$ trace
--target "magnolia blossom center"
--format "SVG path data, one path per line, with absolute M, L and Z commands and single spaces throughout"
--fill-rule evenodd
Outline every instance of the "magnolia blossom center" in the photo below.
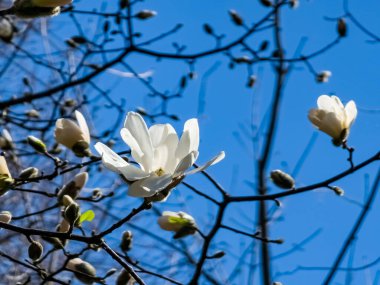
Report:
M 154 172 L 157 176 L 161 176 L 165 174 L 165 172 L 163 168 L 161 167 L 159 168 L 155 171 Z

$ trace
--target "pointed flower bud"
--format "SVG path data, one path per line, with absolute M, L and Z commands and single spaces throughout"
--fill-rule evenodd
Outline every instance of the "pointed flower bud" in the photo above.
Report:
M 10 223 L 11 219 L 12 219 L 12 215 L 11 212 L 7 211 L 3 211 L 1 212 L 0 213 L 0 222 L 7 223 L 7 224 Z
M 129 251 L 132 247 L 132 245 L 133 235 L 131 231 L 127 231 L 123 232 L 123 233 L 120 245 L 120 247 L 122 250 L 123 251 Z
M 157 14 L 157 12 L 156 11 L 148 10 L 141 10 L 143 11 L 139 11 L 135 16 L 137 18 L 141 20 L 145 20 L 156 16 Z
M 28 110 L 24 113 L 30 118 L 40 118 L 40 114 L 37 110 L 33 109 L 29 110 Z
M 242 18 L 236 10 L 231 9 L 230 11 L 229 9 L 229 14 L 231 18 L 231 19 L 234 23 L 234 24 L 238 26 L 242 26 L 244 24 L 244 20 Z
M 9 132 L 5 129 L 2 131 L 2 135 L 0 137 L 0 147 L 4 150 L 8 150 L 13 149 L 14 145 L 13 144 L 13 140 Z
M 27 140 L 29 145 L 30 145 L 38 152 L 42 153 L 46 153 L 47 151 L 46 145 L 45 145 L 43 141 L 33 136 L 28 136 Z
M 28 251 L 29 258 L 33 260 L 34 261 L 38 260 L 42 255 L 43 253 L 43 248 L 42 244 L 37 241 L 33 241 L 29 246 Z
M 319 83 L 324 83 L 328 82 L 330 78 L 332 75 L 331 71 L 327 70 L 326 70 L 319 72 L 316 76 L 316 81 Z
M 270 7 L 273 6 L 273 3 L 269 0 L 260 0 L 261 4 L 266 7 Z
M 79 111 L 75 111 L 75 113 L 78 124 L 71 120 L 62 118 L 57 120 L 56 124 L 55 133 L 55 137 L 57 142 L 64 145 L 75 153 L 75 155 L 79 157 L 90 156 L 91 154 L 89 147 L 90 147 L 90 135 L 87 123 L 83 115 Z
M 132 276 L 125 270 L 123 269 L 118 276 L 116 281 L 116 285 L 130 285 L 134 284 L 134 280 Z
M 21 179 L 27 179 L 37 177 L 39 173 L 39 170 L 37 168 L 33 167 L 28 167 L 20 172 L 19 177 Z
M 8 168 L 7 163 L 4 156 L 0 155 L 0 196 L 6 193 L 11 185 L 12 185 L 14 181 L 10 173 Z
M 79 258 L 74 258 L 69 261 L 66 267 L 68 269 L 72 271 L 74 271 L 76 278 L 85 284 L 93 284 L 94 280 L 96 276 L 96 269 L 89 263 Z
M 279 187 L 285 189 L 289 189 L 294 188 L 295 184 L 295 182 L 293 178 L 288 174 L 280 170 L 274 170 L 270 172 L 270 177 L 274 184 Z
M 64 219 L 72 225 L 76 223 L 80 216 L 80 208 L 78 204 L 74 202 L 65 208 L 64 213 Z
M 159 226 L 164 230 L 169 231 L 173 231 L 176 233 L 173 238 L 179 238 L 194 234 L 196 232 L 197 228 L 194 218 L 186 213 L 182 212 L 178 212 L 164 211 L 161 217 L 159 217 L 158 222 Z
M 81 190 L 86 184 L 88 180 L 88 173 L 86 172 L 82 172 L 78 174 L 58 192 L 57 197 L 60 204 L 60 205 L 64 205 L 63 201 L 63 197 L 66 195 L 70 196 L 71 198 L 75 200 L 78 196 Z
M 330 189 L 334 191 L 336 195 L 341 196 L 345 195 L 344 194 L 344 190 L 341 188 L 337 186 L 333 186 L 328 188 L 330 188 Z
M 309 119 L 315 127 L 332 137 L 333 144 L 336 146 L 340 146 L 344 142 L 346 141 L 349 135 L 351 127 L 356 118 L 357 114 L 357 110 L 355 102 L 351 100 L 344 106 L 339 98 L 336 96 L 321 95 L 317 101 L 318 109 L 310 109 L 308 116 Z
M 11 20 L 6 17 L 1 17 L 0 20 L 0 39 L 1 39 L 6 42 L 10 42 L 11 41 L 13 36 L 14 30 Z
M 347 34 L 347 26 L 346 22 L 344 18 L 340 18 L 338 21 L 337 26 L 337 30 L 340 37 L 345 37 Z
M 16 16 L 23 18 L 33 18 L 50 16 L 54 16 L 60 14 L 60 7 L 67 4 L 71 4 L 72 0 L 15 0 L 12 7 Z

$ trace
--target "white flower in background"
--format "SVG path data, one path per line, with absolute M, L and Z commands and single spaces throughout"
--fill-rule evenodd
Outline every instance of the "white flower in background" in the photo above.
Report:
M 337 96 L 321 95 L 317 101 L 318 109 L 310 109 L 308 116 L 309 120 L 320 130 L 332 137 L 334 145 L 339 146 L 347 140 L 351 127 L 357 115 L 357 109 L 354 101 L 349 101 L 345 107 Z
M 328 70 L 323 71 L 319 72 L 316 76 L 316 81 L 320 83 L 326 83 L 328 82 L 330 77 L 332 76 L 332 72 Z
M 173 238 L 178 238 L 193 234 L 196 232 L 197 228 L 194 218 L 188 214 L 183 212 L 164 211 L 158 219 L 158 223 L 161 229 L 168 231 L 172 231 L 177 234 Z
M 11 219 L 12 219 L 12 215 L 11 212 L 7 211 L 3 211 L 1 212 L 0 213 L 0 222 L 7 223 L 7 224 L 10 223 Z
M 128 195 L 136 197 L 150 197 L 162 190 L 170 191 L 187 175 L 201 171 L 214 164 L 222 160 L 225 156 L 224 152 L 220 152 L 219 154 L 204 165 L 191 171 L 188 170 L 196 160 L 198 156 L 199 138 L 199 131 L 197 119 L 191 119 L 185 122 L 183 134 L 179 139 L 173 127 L 169 124 L 157 124 L 152 126 L 148 129 L 146 124 L 141 116 L 137 113 L 129 111 L 124 126 L 121 131 L 122 139 L 130 146 L 133 159 L 139 164 L 140 168 L 127 162 L 108 147 L 102 143 L 98 142 L 95 146 L 96 149 L 102 157 L 103 164 L 109 169 L 122 175 L 130 183 L 128 191 Z M 163 200 L 167 195 L 160 199 Z
M 6 193 L 9 188 L 9 187 L 14 181 L 12 178 L 12 177 L 8 168 L 6 160 L 4 156 L 0 155 L 0 196 Z
M 88 126 L 84 117 L 79 111 L 75 111 L 75 114 L 78 124 L 71 120 L 62 118 L 57 120 L 56 124 L 55 133 L 55 137 L 57 142 L 64 145 L 68 148 L 72 150 L 78 157 L 89 156 L 91 155 L 90 148 L 90 135 Z

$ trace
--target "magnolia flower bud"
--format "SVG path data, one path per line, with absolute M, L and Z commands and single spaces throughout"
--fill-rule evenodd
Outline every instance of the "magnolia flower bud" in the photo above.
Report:
M 33 167 L 28 167 L 20 172 L 19 177 L 21 179 L 27 179 L 37 177 L 39 173 L 39 170 L 37 168 Z
M 118 276 L 116 281 L 116 285 L 127 285 L 134 284 L 133 282 L 134 280 L 132 276 L 125 270 L 123 269 Z
M 280 282 L 274 282 L 273 285 L 284 285 Z
M 296 9 L 299 5 L 299 0 L 290 0 L 290 2 L 289 3 L 291 8 Z
M 13 4 L 12 10 L 14 11 L 15 15 L 21 18 L 32 18 L 52 16 L 58 15 L 60 12 L 60 8 L 59 6 L 71 3 L 71 0 L 15 0 Z
M 77 279 L 78 279 L 85 284 L 93 284 L 94 280 L 96 276 L 96 269 L 89 263 L 79 258 L 75 258 L 70 260 L 66 266 L 66 268 L 72 271 L 74 271 L 74 273 Z
M 62 242 L 59 238 L 46 236 L 41 236 L 42 239 L 51 244 L 55 247 L 53 248 L 60 249 L 64 248 L 64 244 Z
M 331 71 L 327 70 L 319 72 L 316 76 L 316 81 L 320 83 L 325 83 L 329 81 L 329 79 L 332 75 Z
M 341 196 L 345 195 L 344 194 L 344 190 L 341 188 L 337 186 L 333 186 L 328 188 L 330 188 L 330 189 L 334 191 L 336 195 Z
M 9 171 L 5 157 L 0 155 L 0 196 L 6 193 L 11 185 L 12 185 L 14 181 Z
M 46 153 L 47 151 L 46 145 L 45 145 L 43 141 L 33 136 L 28 136 L 27 140 L 29 144 L 30 145 L 38 152 L 42 153 Z
M 68 195 L 64 195 L 62 199 L 62 202 L 63 206 L 67 207 L 68 206 L 73 203 L 75 203 L 75 201 Z
M 11 136 L 9 132 L 5 129 L 2 132 L 2 136 L 0 136 L 0 147 L 4 150 L 8 150 L 13 149 L 13 141 Z
M 159 226 L 164 230 L 170 231 L 174 231 L 176 233 L 174 236 L 175 239 L 183 237 L 194 234 L 196 232 L 197 228 L 194 218 L 186 213 L 182 212 L 178 212 L 164 211 L 161 217 L 159 217 L 158 222 Z
M 255 85 L 257 78 L 255 75 L 252 75 L 248 78 L 247 87 L 251 88 Z
M 28 253 L 29 257 L 30 258 L 34 261 L 38 260 L 42 255 L 43 253 L 43 248 L 42 244 L 36 241 L 33 241 L 30 245 L 28 249 Z
M 10 223 L 11 219 L 12 219 L 12 215 L 11 212 L 7 211 L 3 211 L 1 212 L 0 213 L 0 222 L 7 223 L 7 224 Z
M 14 31 L 13 26 L 11 20 L 6 17 L 1 17 L 0 20 L 0 39 L 1 39 L 6 42 L 10 42 L 12 39 Z
M 293 178 L 288 174 L 280 170 L 274 170 L 270 172 L 270 177 L 275 185 L 281 188 L 285 189 L 289 189 L 294 188 L 295 184 L 295 182 Z
M 242 18 L 238 13 L 236 10 L 231 9 L 230 11 L 229 9 L 229 13 L 232 20 L 237 26 L 242 26 L 244 24 L 244 20 Z
M 31 110 L 29 110 L 24 113 L 30 118 L 40 118 L 40 114 L 37 110 L 33 109 Z
M 219 259 L 225 256 L 225 252 L 223 251 L 218 251 L 212 255 L 207 258 L 209 259 Z
M 72 225 L 76 223 L 80 216 L 80 208 L 78 204 L 74 203 L 71 204 L 65 208 L 64 213 L 64 219 Z
M 69 222 L 64 219 L 63 219 L 59 225 L 57 227 L 57 231 L 60 232 L 65 233 L 69 231 L 70 227 L 70 226 Z
M 273 6 L 273 3 L 269 0 L 260 0 L 261 4 L 266 7 L 270 7 Z
M 76 100 L 72 99 L 67 99 L 66 101 L 65 99 L 64 106 L 67 107 L 72 107 L 76 106 L 77 103 Z
M 73 151 L 75 155 L 79 157 L 90 156 L 91 152 L 89 148 L 90 146 L 90 136 L 88 127 L 85 119 L 79 111 L 75 111 L 75 113 L 78 124 L 73 121 L 69 119 L 58 119 L 56 123 L 55 133 L 55 137 L 57 142 L 64 145 Z
M 57 197 L 58 201 L 62 206 L 63 204 L 63 197 L 66 195 L 70 196 L 71 198 L 75 200 L 78 196 L 82 188 L 84 187 L 88 180 L 88 173 L 86 172 L 82 172 L 78 174 L 58 192 Z
M 251 58 L 248 56 L 245 55 L 237 58 L 234 58 L 234 61 L 237 63 L 249 63 L 251 62 Z
M 122 250 L 123 251 L 129 251 L 132 247 L 132 245 L 133 235 L 131 231 L 127 231 L 123 232 L 122 238 L 120 243 L 120 247 Z
M 148 10 L 144 10 L 140 11 L 134 16 L 139 19 L 144 20 L 151 18 L 157 15 L 157 12 L 156 11 Z
M 344 18 L 340 18 L 338 21 L 337 26 L 337 30 L 340 37 L 345 37 L 347 34 L 347 27 L 346 22 Z

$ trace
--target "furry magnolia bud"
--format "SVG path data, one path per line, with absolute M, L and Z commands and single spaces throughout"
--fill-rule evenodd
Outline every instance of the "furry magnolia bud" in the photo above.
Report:
M 21 179 L 26 179 L 33 178 L 38 176 L 39 170 L 37 168 L 33 167 L 30 167 L 25 169 L 20 172 L 19 177 Z
M 127 271 L 123 269 L 118 276 L 116 281 L 116 285 L 126 285 L 133 284 L 133 278 Z
M 28 136 L 27 140 L 29 144 L 30 145 L 38 152 L 42 153 L 46 153 L 47 151 L 46 145 L 45 145 L 43 141 L 33 136 Z
M 33 241 L 30 245 L 28 249 L 28 253 L 29 257 L 30 258 L 34 261 L 38 260 L 42 255 L 43 253 L 43 248 L 42 244 L 36 241 Z
M 65 220 L 72 224 L 76 223 L 80 216 L 80 208 L 78 204 L 74 203 L 71 204 L 65 208 L 64 212 L 64 216 Z
M 78 196 L 82 188 L 86 185 L 88 178 L 88 173 L 86 172 L 82 172 L 78 174 L 70 181 L 70 182 L 63 186 L 63 187 L 58 193 L 57 197 L 60 205 L 64 205 L 63 201 L 63 197 L 66 195 L 70 196 L 74 201 Z
M 244 24 L 244 20 L 242 18 L 238 13 L 236 10 L 231 9 L 230 11 L 229 9 L 229 14 L 231 18 L 231 20 L 236 24 L 234 25 L 241 26 Z
M 137 18 L 141 20 L 145 20 L 156 16 L 157 14 L 157 12 L 156 11 L 148 10 L 141 10 L 143 11 L 139 11 L 135 16 Z
M 120 244 L 120 248 L 124 251 L 129 251 L 131 249 L 132 245 L 133 235 L 131 231 L 124 231 L 122 237 Z
M 328 188 L 330 188 L 330 189 L 334 191 L 336 195 L 341 196 L 345 195 L 344 194 L 344 190 L 341 188 L 337 186 L 333 186 Z
M 347 26 L 346 22 L 344 18 L 340 18 L 338 21 L 337 26 L 337 30 L 340 37 L 344 37 L 347 36 Z
M 96 269 L 89 263 L 79 258 L 74 258 L 69 261 L 66 267 L 70 270 L 74 272 L 76 278 L 85 284 L 92 284 L 94 283 L 94 279 L 96 276 Z
M 280 170 L 274 170 L 270 172 L 270 177 L 275 185 L 281 188 L 285 189 L 289 189 L 294 188 L 295 184 L 295 182 L 293 178 L 288 174 Z

